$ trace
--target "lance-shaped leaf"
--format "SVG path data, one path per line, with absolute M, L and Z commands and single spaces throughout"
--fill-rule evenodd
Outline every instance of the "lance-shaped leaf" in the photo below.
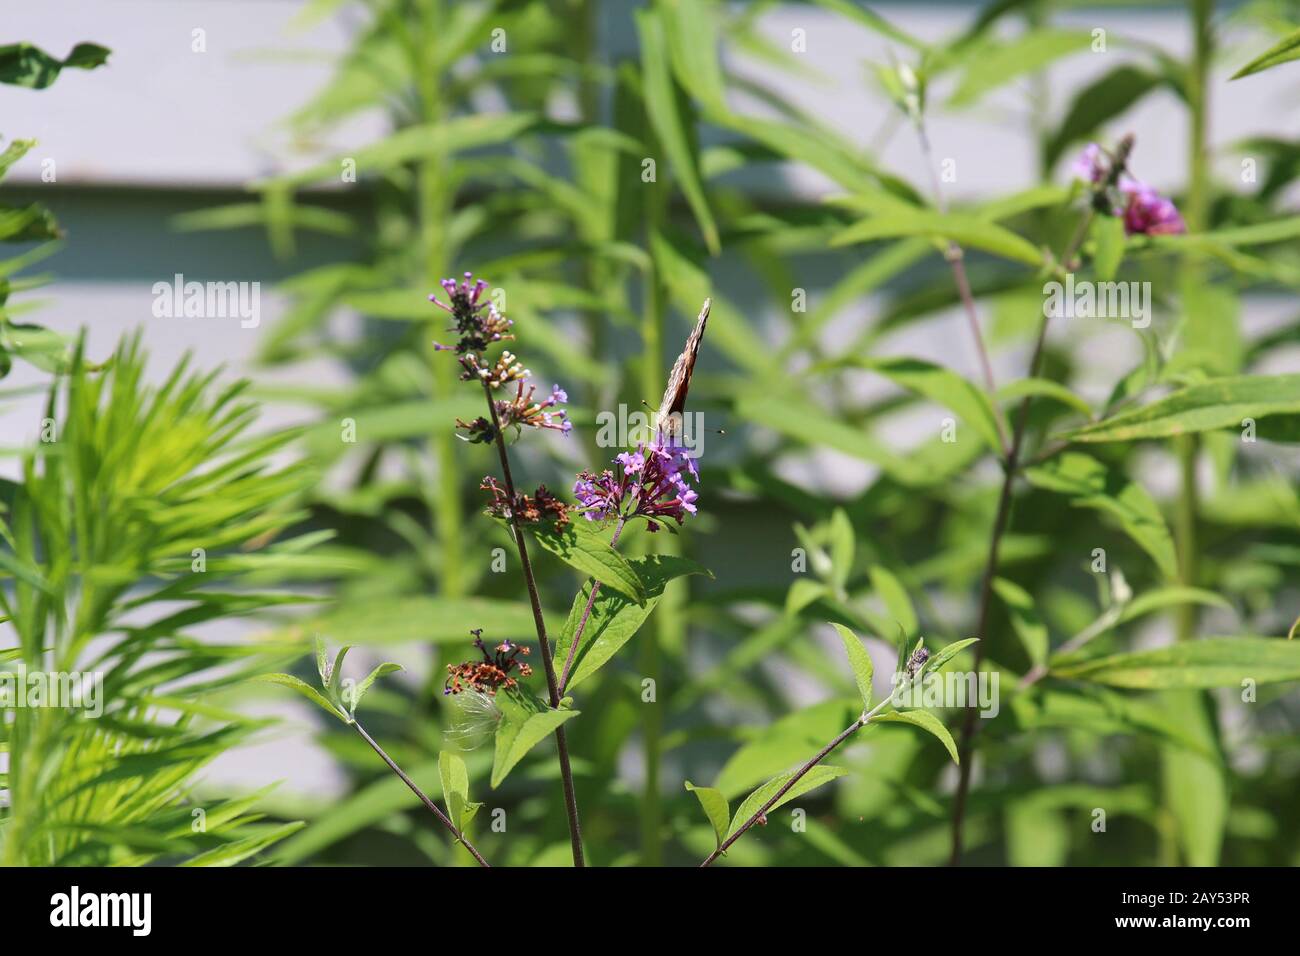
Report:
M 871 723 L 886 722 L 904 723 L 919 727 L 929 732 L 942 742 L 956 764 L 960 762 L 955 742 L 945 725 L 931 712 L 923 710 L 907 710 L 903 711 L 895 711 L 879 714 L 871 719 Z
M 696 161 L 697 150 L 691 130 L 683 119 L 682 111 L 690 106 L 679 98 L 673 82 L 663 20 L 658 11 L 637 11 L 636 22 L 641 42 L 641 55 L 645 106 L 655 133 L 670 159 L 687 201 L 696 219 L 709 250 L 716 255 L 720 248 L 718 230 L 707 202 Z
M 1290 374 L 1226 377 L 1188 386 L 1148 405 L 1119 414 L 1060 436 L 1075 442 L 1122 442 L 1174 436 L 1224 428 L 1241 428 L 1244 418 L 1259 419 L 1271 416 L 1300 414 L 1300 374 Z
M 530 693 L 520 690 L 498 693 L 496 700 L 502 714 L 496 730 L 494 761 L 490 784 L 494 790 L 528 752 L 565 722 L 578 715 L 578 711 L 564 709 L 552 710 Z
M 383 662 L 377 666 L 359 683 L 353 688 L 349 689 L 345 688 L 343 694 L 343 698 L 349 709 L 350 713 L 354 714 L 364 695 L 377 679 L 389 673 L 403 670 L 402 665 L 391 662 Z
M 1231 80 L 1242 78 L 1300 58 L 1300 28 L 1283 38 L 1274 45 L 1252 60 L 1230 77 Z
M 980 638 L 969 638 L 950 643 L 929 657 L 922 672 L 937 672 L 951 660 L 956 654 L 977 642 Z
M 628 561 L 637 577 L 646 587 L 646 601 L 639 605 L 629 600 L 626 596 L 603 587 L 598 593 L 585 627 L 566 689 L 571 689 L 588 678 L 613 657 L 643 624 L 662 596 L 667 583 L 677 577 L 694 574 L 712 576 L 709 571 L 697 563 L 681 557 L 669 555 L 655 555 Z M 575 597 L 570 613 L 557 642 L 555 656 L 561 663 L 568 659 L 569 651 L 591 593 L 592 581 L 587 581 Z
M 870 655 L 856 634 L 844 625 L 835 623 L 835 627 L 843 642 L 850 665 L 863 702 L 864 709 L 870 708 L 872 701 L 873 664 Z
M 1094 458 L 1080 453 L 1068 452 L 1042 466 L 1026 469 L 1026 477 L 1035 486 L 1069 495 L 1074 505 L 1100 511 L 1115 518 L 1124 532 L 1152 557 L 1166 578 L 1175 578 L 1177 571 L 1177 560 L 1172 536 L 1156 502 L 1144 488 L 1115 475 Z
M 797 771 L 792 771 L 774 778 L 753 792 L 738 808 L 732 820 L 727 836 L 731 837 L 745 823 L 793 777 Z M 796 798 L 832 780 L 845 775 L 848 771 L 844 768 L 822 765 L 814 767 L 803 776 L 765 812 L 770 813 Z
M 873 216 L 845 229 L 832 239 L 831 245 L 840 246 L 875 240 L 908 236 L 922 236 L 941 237 L 955 242 L 964 247 L 982 250 L 1004 258 L 1034 266 L 1042 265 L 1044 257 L 1039 249 L 1016 233 L 976 216 L 958 213 L 945 214 L 923 208 L 913 208 L 905 210 L 889 211 Z
M 997 416 L 987 393 L 950 369 L 919 359 L 903 357 L 891 357 L 878 359 L 864 358 L 855 363 L 883 375 L 909 391 L 928 399 L 953 411 L 995 452 L 1002 449 Z
M 254 677 L 253 681 L 277 684 L 293 689 L 328 713 L 346 723 L 350 720 L 332 703 L 313 687 L 300 679 L 291 675 L 283 673 L 273 673 Z
M 449 751 L 442 751 L 439 756 L 439 770 L 444 800 L 448 812 L 448 816 L 458 831 L 463 831 L 482 804 L 469 802 L 469 781 L 467 769 L 463 759 L 458 755 Z
M 1037 665 L 1043 664 L 1047 659 L 1049 647 L 1048 631 L 1037 611 L 1032 596 L 1017 584 L 1004 578 L 995 578 L 992 584 L 994 590 L 1007 608 L 1014 628 L 1026 650 L 1032 664 Z
M 646 601 L 646 587 L 626 558 L 613 549 L 603 535 L 588 522 L 582 520 L 570 523 L 561 529 L 551 525 L 526 525 L 541 546 L 577 570 L 601 582 L 603 588 L 609 588 L 643 606 Z
M 1192 688 L 1206 689 L 1223 686 L 1240 686 L 1245 679 L 1257 684 L 1276 683 L 1300 679 L 1300 642 L 1253 636 L 1236 637 L 1210 637 L 1151 650 L 1120 654 L 1084 661 L 1064 661 L 1051 667 L 1055 676 L 1135 689 Z
M 714 829 L 718 845 L 726 838 L 730 816 L 729 806 L 726 797 L 718 789 L 706 787 L 697 787 L 687 780 L 684 787 L 695 794 Z

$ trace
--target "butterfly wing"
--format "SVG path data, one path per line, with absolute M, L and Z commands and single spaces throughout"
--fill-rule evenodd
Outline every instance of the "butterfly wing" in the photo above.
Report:
M 684 349 L 672 368 L 664 394 L 655 419 L 655 432 L 667 436 L 673 435 L 679 430 L 692 375 L 711 307 L 711 299 L 706 299 L 698 316 L 696 325 L 688 338 Z

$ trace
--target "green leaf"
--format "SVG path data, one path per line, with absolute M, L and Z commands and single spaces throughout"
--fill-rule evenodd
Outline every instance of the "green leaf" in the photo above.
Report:
M 326 692 L 332 697 L 337 698 L 341 679 L 343 664 L 347 654 L 356 645 L 343 645 L 337 652 L 329 671 L 329 678 L 324 682 Z
M 879 359 L 865 358 L 856 360 L 854 364 L 881 374 L 908 390 L 950 409 L 969 425 L 991 450 L 998 452 L 1002 446 L 996 414 L 986 392 L 951 370 L 920 359 L 901 357 L 891 357 Z
M 611 547 L 602 534 L 584 520 L 569 523 L 562 530 L 551 524 L 524 525 L 541 546 L 577 570 L 601 582 L 602 586 L 622 594 L 641 606 L 646 604 L 646 586 L 626 559 Z
M 871 723 L 884 722 L 893 722 L 904 723 L 919 727 L 929 732 L 942 742 L 955 763 L 959 763 L 959 757 L 955 742 L 944 724 L 932 712 L 921 710 L 890 711 L 871 718 Z
M 494 761 L 490 785 L 494 790 L 528 752 L 565 722 L 578 715 L 579 711 L 550 709 L 534 698 L 526 697 L 520 693 L 499 693 L 496 700 L 503 714 L 496 731 Z
M 834 698 L 785 715 L 759 731 L 730 756 L 718 774 L 714 785 L 729 798 L 743 794 L 750 788 L 773 776 L 799 765 L 862 714 L 860 699 Z
M 180 865 L 186 867 L 226 867 L 233 866 L 256 854 L 306 826 L 302 820 L 281 825 L 263 834 L 233 841 L 184 861 Z
M 923 53 L 927 48 L 925 43 L 897 27 L 875 12 L 850 0 L 814 0 L 818 5 L 833 11 L 842 17 L 854 20 L 886 38 L 894 40 Z
M 448 812 L 448 816 L 458 831 L 462 832 L 468 821 L 467 814 L 469 803 L 469 782 L 468 773 L 464 760 L 458 755 L 449 751 L 442 751 L 439 755 L 439 770 L 444 800 Z
M 1052 400 L 1078 411 L 1088 418 L 1092 419 L 1092 409 L 1088 402 L 1060 383 L 1040 378 L 1026 378 L 1015 380 L 999 388 L 997 395 L 999 402 L 1006 402 L 1030 396 Z
M 843 625 L 837 623 L 833 624 L 841 638 L 859 690 L 863 701 L 864 710 L 870 708 L 872 701 L 873 666 L 871 658 L 861 641 L 851 630 Z
M 1300 374 L 1280 374 L 1221 378 L 1185 387 L 1151 404 L 1116 415 L 1059 437 L 1078 442 L 1108 442 L 1170 437 L 1223 428 L 1241 428 L 1243 419 L 1300 414 Z
M 354 159 L 358 175 L 383 175 L 415 160 L 423 160 L 517 140 L 538 123 L 538 117 L 529 113 L 481 113 L 449 119 L 443 122 L 409 126 L 399 130 L 377 143 L 356 149 L 344 156 L 324 161 L 307 169 L 281 177 L 253 183 L 251 188 L 265 190 L 273 187 L 290 188 L 337 178 L 343 159 Z
M 709 571 L 695 562 L 674 555 L 654 555 L 630 560 L 629 564 L 647 589 L 646 602 L 640 605 L 631 602 L 623 595 L 603 588 L 598 592 L 582 636 L 582 643 L 575 654 L 573 667 L 565 689 L 570 690 L 591 676 L 612 658 L 639 629 L 662 597 L 667 583 L 676 577 L 697 574 L 713 577 Z M 571 610 L 556 644 L 555 657 L 561 668 L 568 657 L 577 628 L 591 593 L 591 581 L 586 581 L 575 597 Z
M 403 670 L 402 665 L 391 662 L 383 662 L 377 666 L 359 683 L 352 690 L 350 694 L 345 695 L 350 713 L 354 714 L 364 695 L 377 679 L 387 674 Z
M 937 672 L 958 653 L 967 647 L 977 642 L 980 638 L 969 638 L 950 643 L 934 654 L 928 659 L 922 672 Z
M 1300 58 L 1300 28 L 1283 38 L 1263 53 L 1252 60 L 1231 76 L 1230 81 L 1242 78 Z
M 739 806 L 732 820 L 727 836 L 729 838 L 746 822 L 794 776 L 797 771 L 793 771 L 774 778 L 755 791 Z M 819 765 L 812 768 L 768 809 L 767 814 L 772 812 L 794 799 L 830 781 L 847 774 L 847 769 L 823 765 Z
M 1099 735 L 1142 734 L 1164 743 L 1170 743 L 1213 757 L 1214 751 L 1172 718 L 1154 697 L 1122 693 L 1097 685 L 1052 685 L 1040 682 L 1027 693 L 1013 695 L 1006 719 L 1014 721 L 1018 731 L 1031 734 L 1048 729 L 1064 729 L 1087 732 Z
M 1113 281 L 1124 255 L 1126 238 L 1123 219 L 1117 216 L 1100 215 L 1094 217 L 1091 229 L 1092 237 L 1095 244 L 1093 267 L 1098 279 L 1102 281 Z
M 1047 28 L 1039 28 L 1027 32 L 1007 42 L 989 45 L 970 58 L 970 64 L 950 102 L 954 106 L 970 105 L 991 91 L 1018 77 L 1041 70 L 1059 58 L 1087 49 L 1092 43 L 1091 34 Z
M 293 689 L 324 710 L 345 723 L 349 722 L 348 718 L 343 714 L 315 688 L 298 678 L 283 672 L 254 676 L 253 681 L 276 684 Z
M 1202 742 L 1201 750 L 1211 750 L 1212 757 L 1185 748 L 1165 747 L 1161 753 L 1161 779 L 1163 796 L 1176 824 L 1177 837 L 1186 865 L 1198 867 L 1218 867 L 1230 808 L 1230 801 L 1226 771 L 1218 755 L 1218 744 L 1212 705 L 1204 694 L 1186 691 L 1160 694 L 1162 706 L 1173 719 Z
M 1066 660 L 1052 667 L 1052 675 L 1113 686 L 1138 689 L 1240 687 L 1245 679 L 1260 684 L 1277 683 L 1300 679 L 1300 642 L 1253 636 L 1236 637 L 1209 637 L 1147 651 L 1117 654 L 1091 660 L 1077 661 Z
M 342 600 L 327 614 L 311 619 L 302 627 L 324 634 L 345 635 L 357 645 L 373 645 L 417 641 L 444 643 L 470 643 L 470 627 L 481 627 L 494 637 L 523 638 L 535 634 L 535 625 L 529 605 L 525 602 L 482 598 L 460 598 L 408 596 Z
M 0 155 L 0 179 L 4 176 L 12 165 L 19 160 L 36 145 L 36 141 L 29 139 L 17 139 L 10 142 Z
M 1049 638 L 1048 631 L 1037 611 L 1032 596 L 1018 585 L 1004 578 L 995 578 L 992 583 L 995 591 L 1007 607 L 1015 630 L 1026 650 L 1032 664 L 1039 665 L 1046 662 L 1049 649 Z
M 726 797 L 717 788 L 701 787 L 694 786 L 689 780 L 685 782 L 685 788 L 695 794 L 714 829 L 718 846 L 726 838 L 730 816 L 729 806 Z
M 1043 255 L 1034 245 L 1012 231 L 973 215 L 957 213 L 944 214 L 931 210 L 918 208 L 878 214 L 845 229 L 832 238 L 831 246 L 840 246 L 882 239 L 909 236 L 943 237 L 967 248 L 979 249 L 1007 259 L 1035 266 L 1043 265 Z
M 0 82 L 35 89 L 42 89 L 51 85 L 57 78 L 63 68 L 68 67 L 90 70 L 104 64 L 110 55 L 110 49 L 91 43 L 78 43 L 65 60 L 60 60 L 28 42 L 0 46 Z
M 717 52 L 719 44 L 716 10 L 710 2 L 675 2 L 660 6 L 671 47 L 673 68 L 679 85 L 712 110 L 721 111 L 726 110 L 725 98 L 726 84 Z
M 1105 123 L 1123 113 L 1145 96 L 1165 83 L 1165 79 L 1158 74 L 1127 64 L 1116 68 L 1077 92 L 1061 124 L 1044 145 L 1044 166 L 1051 169 L 1066 150 L 1073 144 L 1093 136 Z M 1099 216 L 1096 222 L 1112 222 L 1122 226 L 1122 221 L 1116 217 Z
M 1123 623 L 1167 607 L 1190 603 L 1230 610 L 1232 606 L 1229 602 L 1217 593 L 1202 589 L 1180 586 L 1169 586 L 1149 590 L 1138 596 L 1125 605 L 1118 619 L 1118 623 Z
M 895 575 L 885 567 L 878 565 L 871 565 L 868 570 L 872 591 L 883 602 L 891 622 L 901 628 L 904 642 L 916 635 L 919 629 L 919 620 L 905 588 Z M 881 636 L 893 639 L 895 628 L 878 627 Z
M 1026 469 L 1026 478 L 1037 487 L 1069 495 L 1074 505 L 1100 511 L 1115 518 L 1124 532 L 1154 559 L 1162 574 L 1170 580 L 1177 577 L 1177 561 L 1173 539 L 1157 504 L 1141 486 L 1114 475 L 1099 461 L 1081 453 L 1067 452 L 1042 466 Z
M 696 162 L 697 152 L 692 133 L 683 121 L 678 96 L 673 84 L 663 22 L 657 11 L 637 10 L 636 23 L 641 42 L 641 53 L 645 106 L 656 135 L 668 155 L 687 201 L 699 225 L 707 247 L 715 256 L 720 250 L 718 230 L 707 202 Z M 649 184 L 647 188 L 660 188 L 655 184 Z
M 856 546 L 855 535 L 851 521 L 843 508 L 837 507 L 832 513 L 828 531 L 828 543 L 830 554 L 833 580 L 837 588 L 843 589 L 847 583 L 852 570 Z

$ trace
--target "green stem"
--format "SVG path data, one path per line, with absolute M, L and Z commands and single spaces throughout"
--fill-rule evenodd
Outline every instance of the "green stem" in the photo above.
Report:
M 1207 101 L 1208 76 L 1213 52 L 1212 20 L 1214 0 L 1192 0 L 1193 30 L 1193 53 L 1187 83 L 1190 114 L 1190 132 L 1188 144 L 1189 187 L 1186 201 L 1185 216 L 1189 232 L 1200 232 L 1206 229 L 1210 196 L 1207 145 L 1208 106 Z M 1181 486 L 1176 512 L 1176 528 L 1180 584 L 1190 587 L 1197 585 L 1199 558 L 1198 527 L 1199 493 L 1196 471 L 1199 443 L 1195 436 L 1182 436 L 1176 440 L 1175 447 L 1180 466 Z M 1198 617 L 1194 605 L 1189 604 L 1179 608 L 1176 620 L 1178 640 L 1187 640 L 1194 636 Z M 1198 267 L 1190 260 L 1185 267 L 1191 269 Z
M 464 592 L 463 525 L 456 437 L 441 427 L 430 436 L 430 447 L 436 470 L 432 500 L 432 508 L 440 555 L 441 589 L 447 596 L 458 596 Z M 454 208 L 454 195 L 449 186 L 449 158 L 443 154 L 420 161 L 417 171 L 418 211 L 422 258 L 420 280 L 430 288 L 448 272 L 450 252 L 445 239 L 446 225 Z M 416 32 L 410 55 L 414 62 L 422 120 L 428 124 L 440 122 L 447 113 L 436 55 L 442 11 L 440 2 L 430 2 L 419 24 L 410 28 Z M 455 368 L 437 355 L 432 343 L 444 329 L 432 310 L 425 350 L 432 372 L 434 401 L 448 400 L 459 386 Z

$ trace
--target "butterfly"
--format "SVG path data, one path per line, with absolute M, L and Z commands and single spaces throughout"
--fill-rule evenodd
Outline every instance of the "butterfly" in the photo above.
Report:
M 706 298 L 699 314 L 696 325 L 687 340 L 684 350 L 676 361 L 670 373 L 668 383 L 655 418 L 655 433 L 667 438 L 679 434 L 682 428 L 682 417 L 694 368 L 711 308 L 711 298 Z

